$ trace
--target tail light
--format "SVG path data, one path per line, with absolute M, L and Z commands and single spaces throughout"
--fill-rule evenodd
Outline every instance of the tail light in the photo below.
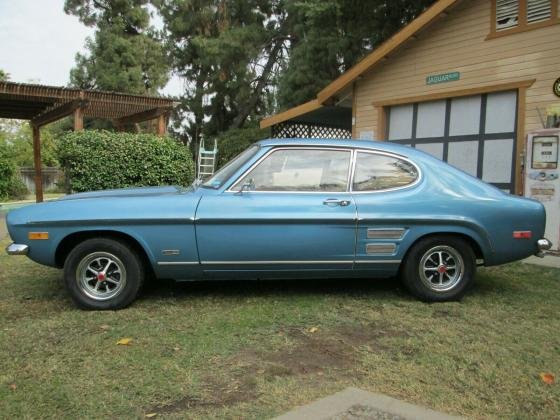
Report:
M 532 231 L 513 231 L 513 238 L 516 239 L 531 239 L 532 235 Z

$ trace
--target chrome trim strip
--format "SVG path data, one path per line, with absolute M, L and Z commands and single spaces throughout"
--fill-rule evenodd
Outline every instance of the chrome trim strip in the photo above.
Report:
M 369 254 L 394 254 L 396 250 L 396 244 L 392 243 L 370 243 L 366 244 L 366 253 Z
M 347 178 L 346 189 L 343 191 L 244 191 L 248 193 L 288 193 L 295 194 L 293 193 L 316 194 L 333 194 L 348 193 L 351 180 L 352 166 L 352 159 L 354 148 L 350 147 L 339 147 L 327 146 L 323 147 L 319 146 L 299 146 L 287 146 L 273 147 L 262 156 L 255 162 L 234 181 L 231 184 L 224 192 L 237 193 L 239 190 L 234 189 L 239 182 L 267 157 L 274 152 L 281 150 L 292 150 L 296 148 L 299 150 L 326 150 L 345 151 L 350 153 Z
M 400 263 L 402 260 L 358 260 L 354 261 L 350 260 L 346 261 L 334 260 L 336 261 L 201 261 L 200 264 L 219 265 L 226 265 L 230 264 L 235 265 L 244 265 L 267 264 L 288 264 L 292 265 L 299 264 L 342 264 L 365 263 L 369 264 Z M 157 262 L 157 265 L 164 266 L 187 265 L 197 265 L 200 263 L 195 261 L 176 261 L 172 262 Z
M 27 255 L 29 250 L 29 246 L 27 245 L 13 243 L 6 247 L 6 251 L 8 255 Z
M 201 261 L 202 264 L 225 265 L 230 264 L 241 265 L 264 264 L 353 264 L 353 260 L 342 261 L 338 260 L 330 261 L 323 261 L 311 260 L 313 261 L 305 260 L 307 261 L 299 260 L 281 260 L 277 261 Z
M 177 249 L 164 249 L 163 251 L 162 249 L 162 254 L 165 255 L 170 256 L 179 255 L 180 253 L 181 252 Z
M 367 239 L 400 239 L 404 236 L 405 230 L 404 228 L 367 228 Z
M 157 265 L 165 266 L 182 265 L 197 265 L 200 263 L 197 261 L 175 261 L 169 262 L 165 261 L 163 262 L 159 261 L 161 262 L 157 262 Z

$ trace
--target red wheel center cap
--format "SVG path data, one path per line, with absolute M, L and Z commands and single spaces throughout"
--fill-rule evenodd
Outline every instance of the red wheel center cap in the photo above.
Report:
M 104 273 L 98 273 L 97 278 L 98 281 L 104 281 L 106 277 Z
M 447 272 L 447 266 L 443 265 L 439 265 L 437 269 L 438 273 L 443 274 Z

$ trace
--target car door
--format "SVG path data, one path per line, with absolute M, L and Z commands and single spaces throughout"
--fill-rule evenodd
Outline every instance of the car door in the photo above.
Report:
M 357 206 L 358 218 L 355 271 L 375 271 L 377 275 L 391 275 L 395 274 L 403 258 L 411 237 L 410 230 L 414 227 L 410 217 L 411 209 L 417 208 L 418 195 L 414 187 L 420 180 L 420 173 L 418 167 L 404 157 L 379 151 L 357 150 L 355 158 L 355 166 L 351 189 Z M 425 202 L 428 197 L 419 197 Z
M 352 151 L 342 148 L 302 147 L 277 147 L 268 151 L 227 189 L 217 194 L 203 196 L 198 208 L 195 221 L 199 254 L 202 267 L 205 273 L 219 277 L 281 277 L 297 272 L 298 277 L 316 275 L 319 270 L 324 275 L 352 269 L 354 257 L 356 235 L 356 208 L 352 195 L 348 192 Z

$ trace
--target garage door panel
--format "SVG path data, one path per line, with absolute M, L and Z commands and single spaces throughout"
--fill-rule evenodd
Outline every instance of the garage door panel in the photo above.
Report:
M 439 101 L 427 102 L 418 104 L 418 110 L 416 134 L 416 138 L 427 138 L 440 137 L 444 136 L 445 128 L 446 100 Z
M 449 134 L 450 136 L 471 135 L 478 134 L 480 130 L 481 98 L 480 94 L 475 96 L 452 99 L 451 103 L 450 122 L 450 129 Z
M 515 160 L 513 153 L 515 145 L 516 129 L 517 91 L 508 91 L 411 104 L 391 107 L 389 111 L 389 139 L 404 144 L 410 145 L 431 154 L 472 175 L 478 176 L 487 182 L 494 184 L 498 187 L 513 192 L 513 179 Z
M 432 155 L 437 158 L 441 160 L 443 160 L 443 152 L 444 146 L 443 142 L 441 143 L 417 143 L 416 148 Z
M 448 146 L 448 163 L 474 176 L 477 176 L 478 158 L 478 151 L 479 141 L 458 141 L 456 142 L 450 142 Z
M 494 183 L 507 183 L 511 182 L 512 167 L 513 161 L 513 155 L 514 139 L 508 139 L 506 140 L 493 140 L 485 141 L 484 148 L 483 163 L 482 178 L 485 182 Z
M 516 105 L 516 91 L 511 92 L 504 92 L 492 93 L 487 95 L 485 129 L 485 133 L 489 134 L 492 133 L 511 132 L 515 131 Z
M 404 139 L 412 138 L 413 114 L 413 104 L 409 105 L 395 106 L 390 108 L 389 123 L 389 140 Z

